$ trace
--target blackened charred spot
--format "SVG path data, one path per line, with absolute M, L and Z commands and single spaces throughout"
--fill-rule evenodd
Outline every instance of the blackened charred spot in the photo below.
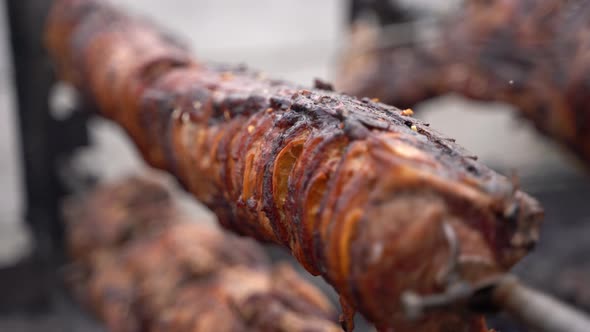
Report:
M 327 107 L 320 107 L 319 110 L 323 113 L 329 114 L 333 116 L 337 119 L 342 121 L 346 119 L 347 115 L 348 115 L 346 111 L 342 108 L 341 107 L 332 109 Z
M 228 111 L 232 118 L 236 115 L 245 114 L 247 109 L 246 102 L 248 97 L 243 95 L 228 95 L 219 105 L 219 109 L 223 112 Z
M 343 129 L 346 136 L 353 140 L 358 140 L 365 139 L 369 135 L 370 131 L 364 125 L 357 121 L 352 119 L 345 119 L 344 122 L 344 127 Z
M 291 106 L 291 109 L 296 112 L 305 113 L 317 113 L 322 111 L 323 110 L 313 103 L 313 101 L 307 98 L 299 98 L 295 99 Z
M 275 109 L 284 110 L 286 110 L 290 108 L 292 104 L 291 100 L 289 98 L 283 97 L 274 96 L 270 98 L 270 106 Z
M 467 172 L 475 176 L 479 176 L 480 174 L 480 173 L 477 167 L 473 166 L 475 165 L 468 164 L 465 169 L 466 169 Z
M 386 130 L 390 128 L 390 124 L 387 122 L 383 120 L 378 119 L 369 117 L 359 117 L 358 120 L 366 126 L 373 129 Z
M 293 110 L 295 112 L 303 112 L 307 111 L 311 108 L 311 104 L 308 101 L 304 100 L 296 100 L 291 106 L 291 110 Z
M 337 99 L 332 97 L 332 96 L 327 95 L 323 95 L 318 98 L 318 102 L 327 107 L 337 107 L 341 108 L 344 107 L 343 103 Z
M 328 82 L 322 80 L 318 78 L 314 79 L 314 88 L 329 91 L 334 91 L 334 88 L 332 84 Z
M 304 119 L 300 116 L 302 115 L 297 114 L 294 112 L 286 112 L 275 122 L 275 126 L 279 127 L 280 128 L 287 128 L 292 126 L 298 122 L 304 121 Z
M 269 105 L 269 102 L 267 98 L 261 95 L 251 95 L 246 101 L 245 105 L 246 107 L 246 111 L 244 115 L 250 115 L 262 110 L 266 109 Z
M 212 118 L 210 122 L 216 123 L 220 120 L 226 120 L 240 116 L 250 116 L 253 114 L 266 109 L 269 105 L 268 99 L 261 95 L 232 94 L 234 95 L 229 95 L 222 99 L 214 101 Z

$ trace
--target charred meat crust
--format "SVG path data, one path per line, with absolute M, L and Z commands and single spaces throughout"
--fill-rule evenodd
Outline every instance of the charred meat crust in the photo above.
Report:
M 119 123 L 127 130 L 147 161 L 174 174 L 193 195 L 212 209 L 224 226 L 239 233 L 286 246 L 311 273 L 322 275 L 352 308 L 356 308 L 383 330 L 393 326 L 397 330 L 442 331 L 447 325 L 464 331 L 480 319 L 473 317 L 460 318 L 452 309 L 411 325 L 402 318 L 398 296 L 408 288 L 432 294 L 441 288 L 434 275 L 443 270 L 449 254 L 441 229 L 443 222 L 451 225 L 464 245 L 460 257 L 461 277 L 471 281 L 506 271 L 528 251 L 537 238 L 537 228 L 542 212 L 536 201 L 518 190 L 511 181 L 482 165 L 455 143 L 399 109 L 368 99 L 359 99 L 323 90 L 307 89 L 284 82 L 268 79 L 262 74 L 241 68 L 227 68 L 199 63 L 144 23 L 128 18 L 105 4 L 98 6 L 91 12 L 74 11 L 78 1 L 58 0 L 48 23 L 48 46 L 64 77 L 96 100 L 103 115 Z M 113 66 L 129 74 L 114 76 L 113 86 L 121 87 L 111 93 L 104 93 L 105 86 L 98 84 L 108 77 L 107 69 Z M 110 50 L 98 58 L 85 51 L 85 61 L 71 61 L 73 53 L 95 48 L 95 42 Z M 108 22 L 125 28 L 111 29 L 92 22 L 92 29 L 85 26 L 94 17 L 106 17 Z M 74 46 L 64 47 L 68 40 L 82 40 Z M 150 38 L 134 38 L 133 29 Z M 84 74 L 73 77 L 67 74 L 74 71 Z M 75 20 L 68 19 L 73 15 L 81 15 Z

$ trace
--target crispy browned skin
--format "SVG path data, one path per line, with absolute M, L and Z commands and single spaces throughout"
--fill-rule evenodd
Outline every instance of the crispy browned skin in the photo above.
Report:
M 117 332 L 162 331 L 188 332 L 241 331 L 303 332 L 309 331 L 336 332 L 342 330 L 335 322 L 336 316 L 332 306 L 319 291 L 299 277 L 291 267 L 284 265 L 270 267 L 262 250 L 255 242 L 224 233 L 210 226 L 189 222 L 176 209 L 165 186 L 145 178 L 133 178 L 100 187 L 83 198 L 70 201 L 64 209 L 68 223 L 68 239 L 74 266 L 71 281 L 77 293 L 105 322 L 109 330 Z
M 308 90 L 243 69 L 204 65 L 193 60 L 181 47 L 149 26 L 95 1 L 65 0 L 56 2 L 48 27 L 48 46 L 62 74 L 96 102 L 101 113 L 121 124 L 128 132 L 149 162 L 174 174 L 186 188 L 215 212 L 224 226 L 239 233 L 286 246 L 311 273 L 322 276 L 339 292 L 348 314 L 357 309 L 384 331 L 393 327 L 398 331 L 464 331 L 481 329 L 481 319 L 451 309 L 430 315 L 418 322 L 408 322 L 400 310 L 400 294 L 408 289 L 427 295 L 444 289 L 438 277 L 445 270 L 449 257 L 449 244 L 442 231 L 443 222 L 451 225 L 461 242 L 459 272 L 462 278 L 474 282 L 506 271 L 532 247 L 536 240 L 541 211 L 536 201 L 518 190 L 511 181 L 480 164 L 456 144 L 419 121 L 402 114 L 399 109 L 365 99 L 361 100 L 323 90 Z M 349 314 L 345 318 L 346 328 L 351 328 Z
M 502 101 L 515 105 L 525 117 L 533 121 L 538 129 L 570 148 L 586 163 L 590 163 L 590 63 L 590 44 L 587 39 L 590 32 L 590 2 L 579 0 L 503 0 L 481 1 L 467 1 L 460 12 L 446 20 L 439 26 L 440 36 L 430 41 L 419 41 L 414 45 L 374 51 L 368 50 L 375 46 L 376 38 L 355 38 L 356 44 L 346 56 L 342 66 L 342 73 L 337 86 L 341 90 L 354 95 L 376 97 L 387 103 L 408 107 L 431 97 L 452 92 L 459 93 L 475 99 Z M 357 37 L 362 36 L 357 29 Z

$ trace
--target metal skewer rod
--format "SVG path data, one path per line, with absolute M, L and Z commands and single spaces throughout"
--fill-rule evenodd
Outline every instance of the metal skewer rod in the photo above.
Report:
M 488 313 L 500 311 L 506 313 L 513 319 L 525 325 L 535 332 L 590 332 L 590 318 L 584 313 L 540 291 L 530 288 L 519 281 L 515 276 L 507 275 L 482 284 L 474 286 L 462 281 L 450 285 L 444 293 L 423 296 L 407 291 L 402 297 L 402 303 L 409 319 L 417 319 L 429 311 L 444 310 L 453 307 L 464 307 L 471 311 L 482 313 Z
M 441 293 L 422 296 L 411 291 L 402 294 L 401 303 L 405 310 L 407 319 L 417 320 L 429 311 L 456 309 L 480 313 L 506 312 L 513 319 L 522 323 L 537 332 L 590 332 L 590 318 L 584 313 L 540 291 L 530 288 L 519 281 L 517 277 L 507 274 L 494 277 L 475 284 L 462 280 L 457 272 L 458 264 L 458 258 L 461 248 L 454 230 L 449 223 L 442 223 L 442 231 L 448 242 L 450 253 L 448 265 L 441 276 L 441 284 L 445 284 L 445 291 Z
M 516 277 L 506 277 L 493 289 L 491 296 L 492 303 L 513 318 L 534 330 L 540 332 L 590 332 L 590 320 L 587 315 L 568 305 L 548 295 L 524 285 Z
M 529 287 L 520 282 L 515 276 L 508 275 L 474 286 L 462 281 L 450 285 L 444 293 L 425 296 L 421 296 L 412 292 L 406 292 L 402 297 L 402 303 L 409 319 L 417 319 L 429 311 L 441 311 L 461 308 L 480 313 L 488 313 L 500 311 L 505 313 L 515 320 L 537 332 L 590 332 L 590 318 L 584 313 L 563 302 L 547 294 Z

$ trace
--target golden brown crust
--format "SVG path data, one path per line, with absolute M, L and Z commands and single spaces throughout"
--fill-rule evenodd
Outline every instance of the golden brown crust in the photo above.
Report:
M 541 210 L 535 201 L 515 188 L 513 183 L 477 162 L 455 143 L 399 109 L 365 99 L 361 100 L 323 90 L 309 90 L 238 68 L 204 65 L 192 60 L 164 68 L 153 65 L 153 58 L 137 51 L 152 48 L 165 51 L 158 58 L 165 63 L 177 58 L 178 47 L 163 38 L 134 39 L 126 30 L 144 30 L 158 36 L 152 27 L 130 19 L 107 6 L 97 5 L 92 12 L 81 15 L 76 27 L 61 27 L 72 23 L 63 17 L 75 11 L 72 1 L 58 1 L 48 25 L 49 46 L 61 67 L 81 70 L 86 75 L 69 80 L 94 98 L 104 98 L 95 82 L 104 80 L 121 87 L 109 104 L 116 108 L 100 111 L 126 128 L 146 159 L 153 165 L 173 172 L 184 186 L 216 213 L 222 225 L 239 233 L 286 246 L 311 273 L 321 275 L 333 285 L 346 302 L 383 328 L 393 326 L 399 331 L 413 330 L 434 331 L 449 324 L 469 328 L 473 317 L 458 320 L 455 311 L 444 312 L 411 325 L 400 315 L 399 296 L 405 289 L 433 293 L 441 288 L 434 275 L 445 269 L 449 256 L 441 225 L 448 222 L 466 244 L 461 251 L 461 277 L 471 281 L 505 271 L 527 252 L 536 239 Z M 135 54 L 129 62 L 107 55 L 97 62 L 69 63 L 71 53 L 89 49 L 102 40 L 111 40 L 110 49 Z M 85 26 L 97 16 L 105 16 L 110 21 L 129 28 L 112 30 L 103 25 Z M 107 68 L 137 68 L 131 76 L 108 76 Z M 85 41 L 62 51 L 59 38 Z M 475 267 L 470 263 L 473 259 L 486 263 Z M 54 36 L 68 30 L 70 35 Z

